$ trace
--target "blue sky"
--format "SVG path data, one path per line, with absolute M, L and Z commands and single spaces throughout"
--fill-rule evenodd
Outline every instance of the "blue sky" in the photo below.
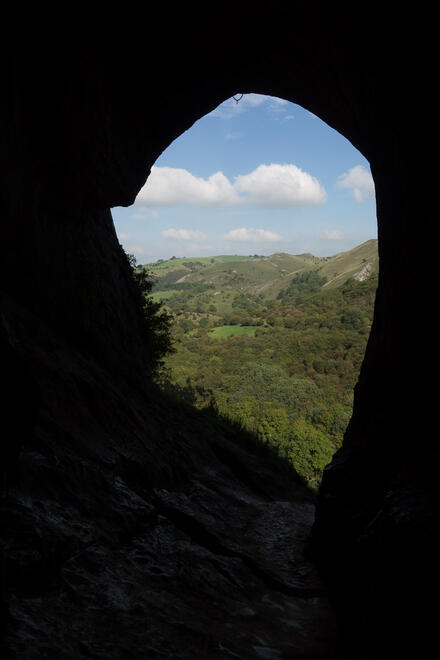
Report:
M 111 209 L 119 241 L 126 251 L 136 256 L 139 264 L 177 256 L 195 257 L 222 254 L 272 254 L 280 251 L 295 254 L 310 252 L 319 256 L 328 256 L 351 248 L 377 235 L 374 187 L 368 161 L 342 136 L 304 108 L 281 99 L 253 93 L 229 99 L 198 121 L 167 148 L 158 159 L 147 182 L 131 207 Z

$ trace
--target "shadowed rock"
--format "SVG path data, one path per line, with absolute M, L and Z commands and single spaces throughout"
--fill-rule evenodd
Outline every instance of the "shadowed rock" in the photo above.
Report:
M 302 487 L 288 483 L 249 450 L 241 460 L 233 451 L 233 436 L 223 439 L 208 423 L 166 402 L 147 381 L 139 318 L 128 269 L 111 222 L 110 207 L 132 203 L 160 152 L 197 120 L 234 93 L 269 93 L 301 104 L 351 141 L 369 159 L 375 183 L 379 231 L 380 276 L 373 327 L 355 396 L 354 412 L 343 446 L 323 477 L 310 549 L 329 588 L 349 660 L 422 654 L 435 630 L 429 598 L 438 584 L 438 455 L 436 402 L 427 371 L 436 372 L 437 323 L 436 318 L 437 245 L 432 239 L 438 190 L 428 163 L 434 140 L 434 56 L 430 17 L 415 7 L 407 21 L 403 8 L 386 20 L 381 5 L 372 4 L 360 21 L 343 7 L 297 3 L 292 7 L 275 3 L 270 9 L 216 16 L 215 23 L 188 7 L 155 11 L 143 25 L 127 9 L 112 22 L 109 7 L 96 24 L 90 16 L 69 16 L 70 31 L 22 25 L 1 63 L 2 98 L 1 209 L 2 228 L 0 353 L 6 397 L 2 401 L 2 476 L 20 474 L 19 481 L 9 478 L 2 505 L 3 590 L 8 618 L 3 650 L 20 658 L 101 658 L 332 657 L 334 636 L 330 609 L 310 563 L 301 554 L 314 509 Z M 247 468 L 231 470 L 231 455 Z

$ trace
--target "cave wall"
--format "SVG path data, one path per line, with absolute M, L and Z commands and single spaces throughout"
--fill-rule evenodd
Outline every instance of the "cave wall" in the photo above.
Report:
M 438 493 L 436 475 L 438 446 L 431 425 L 436 412 L 426 370 L 434 368 L 436 323 L 433 318 L 435 303 L 429 292 L 436 265 L 435 246 L 431 238 L 435 190 L 427 164 L 433 139 L 431 84 L 434 43 L 429 32 L 430 19 L 421 12 L 386 18 L 374 3 L 368 16 L 349 16 L 347 7 L 308 8 L 306 2 L 289 9 L 276 3 L 270 11 L 211 17 L 182 7 L 172 17 L 159 11 L 145 25 L 123 12 L 112 22 L 71 16 L 56 29 L 22 30 L 2 60 L 1 155 L 2 249 L 0 271 L 3 384 L 16 383 L 17 363 L 23 364 L 26 394 L 11 386 L 2 407 L 6 429 L 13 429 L 21 401 L 25 432 L 5 434 L 1 452 L 12 473 L 22 436 L 30 433 L 38 404 L 38 378 L 29 348 L 41 340 L 41 331 L 32 336 L 29 327 L 48 328 L 57 340 L 108 373 L 122 389 L 143 383 L 141 338 L 127 267 L 112 225 L 110 207 L 131 204 L 158 156 L 174 139 L 223 100 L 236 93 L 255 92 L 275 95 L 303 105 L 345 136 L 369 159 L 376 187 L 380 259 L 380 277 L 373 327 L 355 396 L 354 411 L 342 449 L 326 471 L 319 497 L 311 550 L 332 589 L 349 644 L 360 657 L 378 657 L 379 637 L 397 646 L 409 621 L 416 627 L 408 644 L 419 638 L 429 616 L 426 600 L 426 583 L 437 579 L 432 549 Z M 149 472 L 164 470 L 164 446 L 151 453 Z M 28 318 L 28 334 L 22 338 L 23 318 Z M 66 385 L 66 406 L 72 393 Z

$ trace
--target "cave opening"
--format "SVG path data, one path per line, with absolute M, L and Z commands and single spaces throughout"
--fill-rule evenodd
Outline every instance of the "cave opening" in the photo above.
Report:
M 130 14 L 125 48 L 109 48 L 109 36 L 124 32 L 95 29 L 91 42 L 69 39 L 61 28 L 55 45 L 38 31 L 31 58 L 19 39 L 4 59 L 4 101 L 0 109 L 4 140 L 1 164 L 3 181 L 0 339 L 3 435 L 0 455 L 12 480 L 1 504 L 1 643 L 7 657 L 191 657 L 329 657 L 332 609 L 326 606 L 327 588 L 337 611 L 347 658 L 415 657 L 436 642 L 436 614 L 431 598 L 438 584 L 438 454 L 435 391 L 426 385 L 438 338 L 432 287 L 437 278 L 437 245 L 426 238 L 433 229 L 436 186 L 426 184 L 433 171 L 420 165 L 432 158 L 435 56 L 426 13 L 411 10 L 408 25 L 400 26 L 404 11 L 394 12 L 388 25 L 380 8 L 345 26 L 338 9 L 295 2 L 294 10 L 252 11 L 232 25 L 230 16 L 218 17 L 220 30 L 200 29 L 186 5 L 175 26 L 168 8 L 147 37 L 144 23 L 136 36 Z M 272 468 L 250 449 L 235 447 L 230 433 L 162 398 L 146 384 L 142 365 L 145 354 L 130 273 L 115 234 L 109 208 L 132 205 L 163 148 L 239 89 L 298 101 L 351 141 L 369 161 L 374 176 L 379 226 L 380 279 L 372 329 L 355 394 L 353 414 L 341 451 L 323 476 L 310 548 L 321 573 L 319 580 L 292 535 L 292 520 L 303 541 L 314 515 L 314 503 L 300 487 L 292 494 L 278 469 Z
M 131 207 L 111 210 L 120 242 L 154 281 L 152 300 L 159 301 L 172 318 L 174 353 L 167 357 L 157 380 L 164 389 L 201 408 L 210 408 L 239 424 L 296 466 L 302 478 L 316 489 L 324 468 L 340 445 L 352 410 L 352 399 L 372 320 L 378 272 L 374 186 L 367 159 L 344 137 L 302 106 L 277 97 L 253 93 L 232 96 L 201 118 L 163 151 Z

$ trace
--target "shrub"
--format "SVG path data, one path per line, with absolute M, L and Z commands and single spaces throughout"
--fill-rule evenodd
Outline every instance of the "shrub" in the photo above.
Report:
M 156 375 L 161 366 L 166 355 L 174 351 L 171 336 L 171 326 L 172 316 L 162 307 L 163 303 L 159 301 L 154 301 L 150 295 L 154 284 L 154 279 L 146 269 L 136 266 L 136 259 L 133 255 L 127 254 L 127 259 L 132 271 L 134 290 L 140 310 L 142 338 L 147 352 L 147 369 L 152 375 Z

